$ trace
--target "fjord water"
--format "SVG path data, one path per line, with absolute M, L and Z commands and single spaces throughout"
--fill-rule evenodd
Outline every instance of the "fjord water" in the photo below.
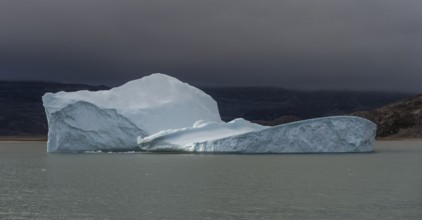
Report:
M 288 154 L 246 155 L 224 154 L 160 154 L 140 153 L 46 154 L 46 142 L 1 142 L 0 147 L 0 219 L 422 219 L 422 141 L 383 141 L 376 144 L 374 153 L 328 154 Z

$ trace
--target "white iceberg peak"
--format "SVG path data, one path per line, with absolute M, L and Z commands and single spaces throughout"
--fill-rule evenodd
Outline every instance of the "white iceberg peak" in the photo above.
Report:
M 136 136 L 144 136 L 168 129 L 175 129 L 190 126 L 198 120 L 221 122 L 216 101 L 202 91 L 165 74 L 156 73 L 127 83 L 119 87 L 101 91 L 86 91 L 47 93 L 43 96 L 43 103 L 46 111 L 49 127 L 49 134 L 48 151 L 97 150 L 111 150 L 115 148 L 128 149 L 136 149 Z M 112 139 L 119 140 L 120 146 L 110 144 Z M 116 127 L 113 123 L 121 123 Z M 139 134 L 134 134 L 135 130 Z

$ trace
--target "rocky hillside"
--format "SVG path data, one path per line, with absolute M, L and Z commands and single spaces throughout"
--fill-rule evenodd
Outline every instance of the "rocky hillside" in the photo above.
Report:
M 30 82 L 0 81 L 0 136 L 42 136 L 47 134 L 48 128 L 45 114 L 41 98 L 46 92 L 70 91 L 85 90 L 96 90 L 109 89 L 104 86 L 95 86 L 76 84 L 67 84 L 51 82 Z
M 422 138 L 422 94 L 404 99 L 385 106 L 372 111 L 362 111 L 351 114 L 369 119 L 377 124 L 377 136 L 381 138 Z

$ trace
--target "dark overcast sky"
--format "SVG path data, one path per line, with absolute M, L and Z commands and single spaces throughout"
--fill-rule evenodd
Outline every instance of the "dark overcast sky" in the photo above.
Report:
M 332 0 L 259 0 L 210 0 L 206 1 L 192 0 L 117 0 L 113 1 L 103 0 L 0 0 L 0 79 L 49 80 L 54 81 L 115 85 L 156 72 L 166 73 L 194 85 L 233 86 L 274 86 L 304 89 L 325 89 L 384 90 L 422 92 L 422 0 L 353 0 L 348 1 Z

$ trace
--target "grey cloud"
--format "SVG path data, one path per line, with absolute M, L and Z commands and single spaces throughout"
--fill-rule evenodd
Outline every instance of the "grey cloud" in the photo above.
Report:
M 267 86 L 277 86 L 306 89 L 370 89 L 415 91 L 422 92 L 422 66 L 420 60 L 422 56 L 422 23 L 422 1 L 394 1 L 390 0 L 354 1 L 321 0 L 317 1 L 296 0 L 286 1 L 217 0 L 213 1 L 176 0 L 132 1 L 128 0 L 112 1 L 107 0 L 73 1 L 47 0 L 31 1 L 1 0 L 0 5 L 0 79 L 36 79 L 116 85 L 153 72 L 164 72 L 196 85 L 242 86 L 248 85 Z

